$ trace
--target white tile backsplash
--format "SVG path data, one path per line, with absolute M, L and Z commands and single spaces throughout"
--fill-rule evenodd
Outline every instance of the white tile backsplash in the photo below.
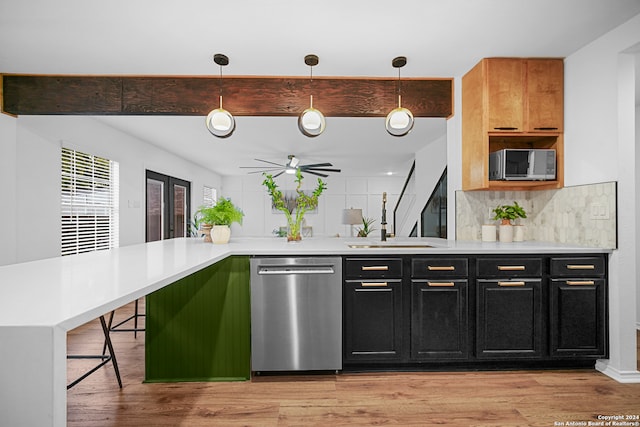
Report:
M 456 240 L 481 240 L 481 224 L 494 223 L 492 211 L 497 205 L 510 204 L 516 201 L 526 210 L 527 218 L 518 222 L 525 225 L 525 240 L 531 240 L 564 243 L 606 248 L 617 248 L 616 200 L 617 194 L 615 181 L 562 188 L 557 190 L 523 191 L 490 191 L 456 192 Z

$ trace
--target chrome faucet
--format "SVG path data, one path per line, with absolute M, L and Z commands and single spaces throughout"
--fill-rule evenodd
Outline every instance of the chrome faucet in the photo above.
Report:
M 386 241 L 387 234 L 386 233 L 386 209 L 387 193 L 383 191 L 382 202 L 382 209 L 381 230 L 381 241 Z

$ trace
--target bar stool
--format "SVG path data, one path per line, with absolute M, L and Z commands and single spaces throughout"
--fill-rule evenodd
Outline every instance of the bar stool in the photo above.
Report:
M 109 329 L 107 326 L 104 315 L 99 317 L 105 340 L 103 348 L 103 353 L 100 355 L 67 355 L 67 359 L 100 359 L 101 362 L 79 377 L 66 386 L 68 390 L 93 373 L 106 364 L 111 360 L 115 372 L 119 387 L 122 388 L 122 383 L 113 346 L 110 338 Z M 106 354 L 106 350 L 108 347 L 109 355 Z M 113 317 L 113 312 L 112 310 L 111 317 Z
M 144 332 L 146 328 L 138 328 L 138 318 L 145 317 L 145 314 L 139 314 L 139 299 L 136 299 L 134 305 L 134 314 L 133 314 L 117 324 L 112 326 L 114 314 L 114 311 L 111 312 L 109 319 L 108 325 L 109 331 L 114 332 L 134 332 L 134 338 L 137 338 L 137 332 Z M 121 326 L 132 320 L 134 321 L 134 328 L 124 328 Z M 104 353 L 104 347 L 103 350 Z

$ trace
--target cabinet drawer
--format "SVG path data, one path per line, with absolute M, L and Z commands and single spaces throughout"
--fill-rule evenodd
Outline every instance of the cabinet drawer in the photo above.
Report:
M 413 278 L 419 278 L 460 277 L 464 277 L 468 276 L 468 260 L 465 258 L 412 258 L 411 274 Z
M 479 277 L 534 277 L 542 275 L 542 258 L 479 258 L 477 261 L 477 273 Z
M 402 278 L 402 258 L 347 258 L 345 262 L 345 276 L 348 278 L 388 278 L 392 277 L 397 278 Z
M 553 277 L 587 277 L 600 276 L 605 274 L 605 256 L 587 256 L 585 257 L 563 257 L 551 258 L 550 265 L 550 272 Z

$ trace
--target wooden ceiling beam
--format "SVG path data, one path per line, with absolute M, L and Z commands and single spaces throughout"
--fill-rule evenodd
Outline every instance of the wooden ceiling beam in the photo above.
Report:
M 314 77 L 312 81 L 304 77 L 270 77 L 236 76 L 213 77 L 183 76 L 123 76 L 2 74 L 2 112 L 14 115 L 161 115 L 204 116 L 219 105 L 220 87 L 223 95 L 223 107 L 236 116 L 296 116 L 309 107 L 310 95 L 313 94 L 313 105 L 328 117 L 383 117 L 398 104 L 398 79 L 385 78 Z M 450 117 L 453 113 L 453 78 L 401 78 L 402 106 L 411 110 L 415 117 Z

